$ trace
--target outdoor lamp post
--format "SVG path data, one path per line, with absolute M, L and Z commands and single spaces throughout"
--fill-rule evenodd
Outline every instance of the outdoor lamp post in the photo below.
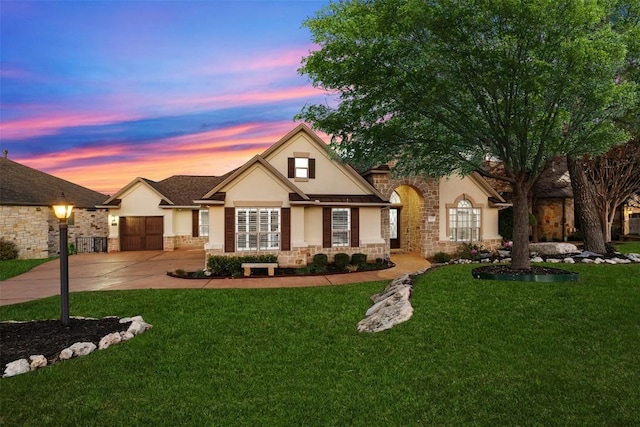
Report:
M 65 197 L 63 192 L 61 198 L 57 204 L 53 205 L 54 213 L 59 220 L 60 242 L 60 283 L 61 305 L 61 322 L 63 326 L 69 326 L 69 289 L 68 266 L 68 226 L 67 221 L 71 214 L 73 207 Z

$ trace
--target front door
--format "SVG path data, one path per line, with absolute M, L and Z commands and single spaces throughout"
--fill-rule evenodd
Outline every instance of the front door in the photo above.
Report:
M 401 244 L 400 237 L 400 207 L 392 207 L 389 212 L 390 214 L 390 249 L 399 249 Z

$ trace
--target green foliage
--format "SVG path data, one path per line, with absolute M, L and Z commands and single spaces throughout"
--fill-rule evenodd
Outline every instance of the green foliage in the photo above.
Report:
M 367 264 L 367 256 L 366 254 L 358 253 L 354 253 L 351 257 L 351 264 L 357 266 L 361 269 L 365 268 Z
M 344 270 L 349 263 L 350 259 L 349 255 L 345 253 L 337 253 L 334 257 L 334 262 L 335 266 L 337 269 Z
M 327 255 L 323 253 L 319 253 L 319 254 L 314 255 L 312 265 L 320 267 L 326 267 L 328 263 L 328 259 Z
M 437 252 L 434 256 L 434 261 L 437 263 L 445 263 L 449 262 L 451 258 L 450 255 L 444 252 Z
M 514 188 L 514 206 L 526 203 L 531 187 L 550 160 L 559 155 L 603 152 L 612 145 L 626 141 L 629 135 L 614 123 L 636 104 L 637 79 L 619 77 L 625 66 L 627 46 L 639 44 L 630 34 L 637 33 L 637 7 L 629 8 L 628 15 L 618 13 L 616 2 L 556 2 L 548 0 L 486 2 L 480 0 L 431 2 L 412 0 L 373 0 L 331 3 L 304 23 L 319 48 L 304 58 L 299 72 L 309 77 L 315 86 L 339 97 L 339 105 L 322 104 L 305 106 L 297 117 L 331 136 L 333 148 L 348 162 L 364 169 L 397 160 L 396 170 L 402 173 L 441 176 L 487 169 L 486 158 L 497 159 L 504 168 L 504 177 Z M 514 265 L 527 266 L 526 241 L 521 238 L 515 240 Z M 527 220 L 524 209 L 515 209 L 518 227 L 517 236 L 526 235 Z M 606 23 L 616 14 L 625 17 L 615 31 Z
M 477 280 L 471 277 L 472 266 L 446 266 L 417 277 L 410 301 L 415 311 L 411 319 L 379 334 L 359 334 L 354 329 L 372 303 L 368 297 L 383 290 L 387 282 L 291 289 L 174 289 L 70 293 L 73 315 L 93 317 L 142 315 L 154 328 L 131 340 L 91 354 L 19 376 L 1 379 L 2 424 L 8 426 L 91 425 L 114 426 L 186 426 L 197 425 L 240 426 L 421 426 L 507 426 L 640 426 L 640 373 L 635 368 L 640 352 L 638 329 L 640 265 L 575 265 L 562 267 L 580 273 L 581 282 L 557 285 Z M 0 307 L 0 320 L 58 319 L 60 300 L 55 296 L 36 301 Z
M 224 276 L 229 276 L 240 275 L 242 271 L 241 263 L 273 263 L 277 262 L 277 255 L 267 254 L 265 255 L 235 256 L 230 257 L 220 256 L 209 256 L 207 262 L 208 269 L 213 275 Z
M 0 260 L 12 260 L 18 258 L 18 251 L 17 247 L 15 243 L 4 238 L 0 237 Z
M 475 260 L 479 259 L 479 255 L 482 250 L 483 252 L 483 246 L 478 244 L 465 242 L 461 244 L 458 248 L 456 253 L 458 257 L 471 260 Z
M 69 255 L 73 255 L 77 254 L 77 249 L 75 243 L 69 242 L 67 246 L 68 254 Z

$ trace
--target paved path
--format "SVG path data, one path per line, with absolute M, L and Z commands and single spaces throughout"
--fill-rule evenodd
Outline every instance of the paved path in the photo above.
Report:
M 77 254 L 69 257 L 69 292 L 88 291 L 144 289 L 193 288 L 219 289 L 224 288 L 267 288 L 339 285 L 369 281 L 389 280 L 407 273 L 412 273 L 429 266 L 429 262 L 416 254 L 394 254 L 391 259 L 397 266 L 385 270 L 321 276 L 214 279 L 202 279 L 192 280 L 175 278 L 166 275 L 166 271 L 173 271 L 180 268 L 186 271 L 193 271 L 204 268 L 205 259 L 203 250 L 178 250 L 171 252 L 151 251 L 111 253 L 107 254 Z M 0 282 L 0 305 L 8 305 L 60 294 L 60 272 L 59 259 L 41 265 L 22 275 Z

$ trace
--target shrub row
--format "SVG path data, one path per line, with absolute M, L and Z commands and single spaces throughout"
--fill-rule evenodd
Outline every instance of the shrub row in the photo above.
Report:
M 13 242 L 0 237 L 0 260 L 12 260 L 18 258 L 18 250 L 16 244 Z
M 209 256 L 207 262 L 207 267 L 211 272 L 212 274 L 222 276 L 232 276 L 242 274 L 242 263 L 273 263 L 277 262 L 277 255 L 267 254 L 269 255 L 256 255 L 235 257 L 215 256 Z

